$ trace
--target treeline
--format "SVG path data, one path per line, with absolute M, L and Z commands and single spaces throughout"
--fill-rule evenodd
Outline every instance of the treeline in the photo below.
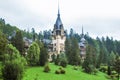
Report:
M 120 56 L 120 47 L 119 49 L 120 45 L 120 41 L 116 40 L 114 40 L 111 36 L 111 38 L 107 36 L 108 37 L 101 37 L 103 38 L 96 37 L 96 39 L 94 39 L 91 37 L 90 37 L 88 33 L 86 34 L 84 35 L 86 36 L 84 36 L 86 40 L 88 43 L 89 44 L 95 47 L 96 48 L 98 53 L 99 53 L 100 49 L 100 48 L 105 47 L 108 53 L 110 54 L 112 52 L 116 53 L 114 54 L 119 54 Z M 31 31 L 27 30 L 21 30 L 22 33 L 23 38 L 24 37 L 28 37 L 26 38 L 35 40 L 35 38 L 39 40 L 47 39 L 51 39 L 51 35 L 52 31 L 50 30 L 44 30 L 43 32 L 41 31 L 38 33 L 36 33 L 34 28 L 32 28 Z M 14 35 L 15 35 L 17 30 L 20 30 L 20 29 L 15 26 L 11 26 L 10 24 L 6 24 L 4 19 L 1 18 L 0 21 L 0 31 L 6 35 L 8 37 Z M 70 31 L 68 35 L 67 30 L 66 31 L 66 36 L 69 37 L 73 36 L 74 34 L 74 36 L 77 40 L 79 42 L 81 38 L 81 35 L 77 33 L 75 33 L 73 29 L 70 29 Z
M 14 76 L 17 78 L 23 76 L 18 74 L 24 71 L 24 67 L 18 67 L 27 65 L 32 66 L 37 66 L 39 65 L 44 66 L 48 60 L 48 53 L 47 46 L 42 43 L 41 41 L 44 39 L 51 39 L 51 35 L 52 31 L 50 30 L 48 31 L 46 30 L 42 32 L 36 33 L 35 29 L 33 27 L 31 31 L 21 30 L 14 26 L 12 26 L 8 24 L 6 24 L 4 19 L 0 19 L 0 61 L 3 61 L 3 66 L 4 64 L 3 70 L 3 77 L 4 77 L 9 76 L 5 73 L 4 72 L 7 72 L 10 67 L 14 70 L 17 71 L 17 69 L 22 71 L 19 71 L 17 76 L 17 74 Z M 54 63 L 55 61 L 55 64 L 65 67 L 67 66 L 67 63 L 71 65 L 82 65 L 84 71 L 88 73 L 95 72 L 96 70 L 94 69 L 101 67 L 101 65 L 105 65 L 109 67 L 112 66 L 113 66 L 114 68 L 115 62 L 117 67 L 114 70 L 119 73 L 120 71 L 119 67 L 120 67 L 118 62 L 120 62 L 119 56 L 118 55 L 120 55 L 120 41 L 116 40 L 112 39 L 114 38 L 105 37 L 107 38 L 102 37 L 102 38 L 97 37 L 96 39 L 91 38 L 88 34 L 88 33 L 84 35 L 85 38 L 87 43 L 86 52 L 86 57 L 83 63 L 82 61 L 81 61 L 79 45 L 77 44 L 79 43 L 81 39 L 81 35 L 73 31 L 75 30 L 71 29 L 68 35 L 67 30 L 66 31 L 66 32 L 65 53 L 55 56 L 54 54 L 52 57 Z M 23 37 L 25 37 L 32 40 L 33 41 L 26 51 L 24 46 Z M 13 74 L 15 74 L 16 73 L 10 72 L 8 73 Z M 25 53 L 27 50 L 27 56 Z M 9 39 L 10 35 L 12 37 Z M 9 80 L 10 78 L 8 77 L 8 79 Z M 117 58 L 116 58 L 117 56 L 119 57 Z M 17 80 L 16 78 L 15 80 Z M 20 62 L 17 62 L 18 61 Z M 16 65 L 18 66 L 15 66 Z

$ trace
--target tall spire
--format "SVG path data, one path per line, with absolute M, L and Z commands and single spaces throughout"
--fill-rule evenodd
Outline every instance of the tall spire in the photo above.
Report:
M 82 24 L 82 37 L 84 37 L 84 33 L 83 26 Z
M 58 2 L 58 12 L 56 21 L 55 26 L 56 24 L 56 29 L 61 29 L 62 22 L 60 17 L 60 13 L 59 4 L 59 0 Z
M 58 1 L 58 16 L 60 16 L 60 12 L 59 5 L 59 0 Z

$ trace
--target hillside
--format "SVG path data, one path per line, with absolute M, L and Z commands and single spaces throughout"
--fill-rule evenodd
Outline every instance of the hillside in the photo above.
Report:
M 93 75 L 87 74 L 83 72 L 80 70 L 73 70 L 73 66 L 68 65 L 66 69 L 65 67 L 66 74 L 55 74 L 55 70 L 58 70 L 59 68 L 59 66 L 54 65 L 50 63 L 49 65 L 51 69 L 50 73 L 47 73 L 43 72 L 43 67 L 29 67 L 25 72 L 25 74 L 23 80 L 108 80 L 104 77 L 107 75 L 101 72 L 98 72 L 97 75 Z

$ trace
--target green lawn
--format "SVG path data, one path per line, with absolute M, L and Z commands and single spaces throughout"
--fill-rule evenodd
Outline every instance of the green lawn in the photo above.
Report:
M 79 70 L 73 70 L 73 66 L 68 65 L 66 69 L 65 67 L 66 74 L 55 74 L 55 70 L 58 70 L 59 66 L 56 66 L 51 63 L 49 64 L 51 71 L 48 73 L 43 72 L 43 69 L 45 68 L 41 67 L 31 67 L 27 69 L 26 69 L 23 80 L 109 80 L 104 77 L 107 75 L 101 72 L 98 72 L 97 75 L 93 75 L 87 74 Z

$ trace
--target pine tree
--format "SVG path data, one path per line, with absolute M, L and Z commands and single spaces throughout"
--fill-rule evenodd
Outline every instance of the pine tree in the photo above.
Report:
M 11 42 L 19 51 L 23 56 L 24 46 L 23 37 L 21 31 L 17 31 L 15 37 L 14 36 L 11 40 Z
M 91 73 L 95 70 L 96 62 L 96 58 L 95 53 L 96 55 L 95 50 L 95 48 L 89 45 L 88 45 L 86 49 L 86 57 L 84 61 L 82 66 L 83 70 L 87 73 Z
M 77 39 L 74 37 L 72 37 L 69 39 L 70 38 L 66 39 L 65 46 L 65 50 L 66 52 L 65 51 L 68 61 L 68 63 L 72 65 L 79 65 L 80 63 L 80 53 L 79 55 L 80 52 Z
M 40 61 L 40 66 L 44 66 L 48 61 L 48 52 L 46 47 L 44 46 L 42 46 L 41 49 L 39 63 Z
M 119 80 L 120 70 L 120 57 L 118 56 L 117 55 L 113 66 L 115 70 L 118 74 L 118 80 Z
M 109 63 L 112 67 L 115 61 L 115 58 L 116 56 L 114 52 L 112 51 L 110 54 L 109 59 Z

